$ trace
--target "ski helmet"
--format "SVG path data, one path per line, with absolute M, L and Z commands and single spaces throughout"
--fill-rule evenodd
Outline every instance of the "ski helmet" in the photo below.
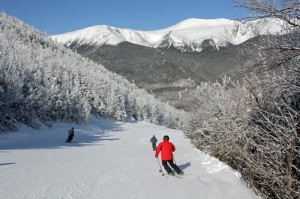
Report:
M 169 136 L 167 135 L 166 134 L 163 138 L 163 140 L 169 140 Z

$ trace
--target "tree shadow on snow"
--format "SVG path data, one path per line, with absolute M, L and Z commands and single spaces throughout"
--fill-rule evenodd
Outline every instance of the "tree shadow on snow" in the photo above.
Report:
M 33 130 L 29 132 L 22 132 L 22 130 L 16 134 L 14 134 L 18 136 L 11 137 L 9 143 L 2 142 L 0 146 L 0 152 L 6 150 L 29 149 L 48 149 L 55 148 L 78 147 L 82 147 L 91 145 L 96 144 L 101 144 L 101 141 L 115 141 L 120 139 L 112 132 L 122 131 L 121 124 L 111 120 L 98 119 L 92 121 L 88 124 L 84 125 L 80 125 L 72 123 L 68 124 L 64 123 L 59 123 L 55 124 L 50 128 L 46 128 L 46 127 L 41 130 Z M 65 143 L 68 136 L 68 130 L 74 126 L 75 136 L 71 143 Z
M 186 168 L 191 166 L 191 162 L 190 162 L 180 165 L 177 166 L 182 170 L 186 169 Z

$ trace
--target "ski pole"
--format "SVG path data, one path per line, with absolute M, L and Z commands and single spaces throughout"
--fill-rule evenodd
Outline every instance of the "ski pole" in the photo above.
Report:
M 158 162 L 160 168 L 159 172 L 163 173 L 162 174 L 163 177 L 164 175 L 164 174 L 159 161 L 158 158 L 156 158 Z

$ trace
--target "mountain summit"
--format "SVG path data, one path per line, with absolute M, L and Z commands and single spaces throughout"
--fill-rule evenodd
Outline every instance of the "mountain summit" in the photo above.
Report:
M 226 19 L 201 19 L 191 18 L 164 29 L 152 31 L 142 31 L 118 28 L 104 25 L 91 27 L 73 32 L 52 36 L 53 39 L 80 54 L 102 65 L 107 69 L 122 76 L 131 82 L 151 93 L 164 102 L 167 102 L 174 107 L 188 111 L 194 110 L 193 95 L 193 91 L 201 82 L 214 81 L 219 80 L 225 75 L 233 77 L 238 75 L 241 69 L 246 67 L 248 56 L 246 53 L 241 53 L 241 50 L 247 47 L 260 36 L 264 35 L 277 34 L 283 33 L 282 22 L 271 18 L 242 22 Z
M 260 35 L 277 34 L 282 31 L 282 24 L 280 21 L 273 19 L 261 19 L 252 21 L 242 22 L 226 19 L 204 19 L 190 18 L 170 27 L 164 29 L 152 31 L 144 31 L 125 29 L 103 25 L 94 26 L 72 32 L 51 36 L 54 40 L 67 46 L 69 46 L 75 43 L 78 45 L 111 45 L 115 46 L 123 42 L 127 42 L 143 46 L 155 48 L 168 48 L 173 47 L 182 51 L 202 52 L 203 46 L 208 44 L 217 49 L 227 46 L 240 44 L 250 39 Z

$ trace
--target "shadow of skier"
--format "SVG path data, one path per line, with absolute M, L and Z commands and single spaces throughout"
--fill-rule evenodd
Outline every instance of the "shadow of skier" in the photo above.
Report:
M 179 165 L 179 167 L 181 170 L 187 169 L 186 168 L 191 166 L 191 162 L 186 163 L 181 165 Z

